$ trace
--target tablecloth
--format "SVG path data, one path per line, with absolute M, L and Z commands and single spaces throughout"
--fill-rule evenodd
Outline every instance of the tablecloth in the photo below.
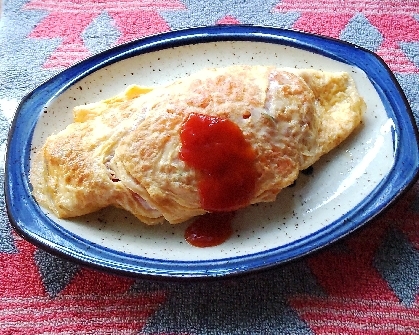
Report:
M 7 218 L 3 193 L 0 198 L 0 334 L 152 334 L 156 335 L 193 334 L 419 334 L 419 185 L 415 185 L 383 215 L 333 245 L 311 255 L 260 273 L 218 281 L 204 282 L 166 282 L 123 277 L 90 269 L 52 255 L 25 241 L 14 232 Z M 319 0 L 315 1 L 287 0 L 219 0 L 209 1 L 187 0 L 7 0 L 2 2 L 0 22 L 0 145 L 2 158 L 6 149 L 8 131 L 17 105 L 24 95 L 45 80 L 74 63 L 112 46 L 149 35 L 189 27 L 239 23 L 272 26 L 309 32 L 341 39 L 369 49 L 381 56 L 395 74 L 405 93 L 418 123 L 419 109 L 419 0 Z M 0 164 L 0 180 L 4 181 L 4 164 Z

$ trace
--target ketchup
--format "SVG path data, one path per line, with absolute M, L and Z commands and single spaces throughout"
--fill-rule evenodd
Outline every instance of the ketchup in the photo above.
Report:
M 234 216 L 234 212 L 224 212 L 222 213 L 209 213 L 199 217 L 185 230 L 185 240 L 190 244 L 197 247 L 210 247 L 222 244 L 224 242 L 232 235 L 233 231 L 231 223 Z
M 179 156 L 190 166 L 198 170 L 201 176 L 198 186 L 202 209 L 212 212 L 219 212 L 232 211 L 247 205 L 254 194 L 257 175 L 255 161 L 256 155 L 251 145 L 246 140 L 241 130 L 236 124 L 229 120 L 217 117 L 192 113 L 184 124 L 180 136 L 182 145 Z
M 240 128 L 232 121 L 213 116 L 191 113 L 183 125 L 180 136 L 182 146 L 180 152 L 180 157 L 185 163 L 199 171 L 198 189 L 202 208 L 210 212 L 230 212 L 248 205 L 254 193 L 257 176 L 255 161 L 256 155 L 251 145 L 246 140 Z M 211 220 L 203 219 L 205 223 L 199 226 L 220 226 L 219 220 L 214 215 L 210 215 Z

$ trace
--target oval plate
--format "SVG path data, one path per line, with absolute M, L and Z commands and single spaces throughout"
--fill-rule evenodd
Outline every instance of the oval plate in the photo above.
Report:
M 156 278 L 210 278 L 234 275 L 267 268 L 300 257 L 329 244 L 364 224 L 380 213 L 416 180 L 419 167 L 417 133 L 409 106 L 395 78 L 383 61 L 371 52 L 341 41 L 293 31 L 251 26 L 218 26 L 177 31 L 150 37 L 119 46 L 94 56 L 67 69 L 43 84 L 26 96 L 18 108 L 10 133 L 7 153 L 5 191 L 8 214 L 15 229 L 28 240 L 50 251 L 94 267 L 127 275 L 139 275 Z M 194 248 L 184 241 L 183 234 L 188 223 L 172 226 L 168 224 L 148 227 L 121 210 L 108 209 L 86 216 L 69 220 L 61 220 L 37 205 L 31 195 L 31 188 L 28 178 L 30 157 L 42 144 L 49 135 L 62 129 L 72 121 L 72 108 L 77 105 L 93 102 L 113 96 L 130 84 L 151 85 L 162 84 L 205 67 L 226 66 L 232 64 L 256 64 L 350 72 L 368 106 L 363 125 L 340 146 L 316 163 L 312 175 L 300 175 L 295 186 L 281 192 L 276 202 L 251 206 L 238 212 L 233 223 L 235 233 L 225 244 L 211 248 Z

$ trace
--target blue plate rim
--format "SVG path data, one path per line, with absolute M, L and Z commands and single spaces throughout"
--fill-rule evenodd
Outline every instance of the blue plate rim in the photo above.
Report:
M 136 277 L 172 279 L 187 278 L 219 278 L 263 270 L 303 256 L 315 251 L 347 235 L 371 220 L 385 210 L 417 180 L 419 172 L 419 160 L 418 133 L 410 107 L 404 94 L 394 75 L 381 58 L 368 50 L 340 40 L 302 32 L 271 27 L 264 27 L 251 25 L 220 25 L 216 26 L 184 29 L 152 36 L 120 45 L 88 58 L 64 70 L 39 86 L 25 97 L 19 105 L 10 129 L 6 154 L 5 185 L 6 208 L 12 225 L 20 235 L 38 246 L 58 255 L 89 266 L 103 270 Z M 277 248 L 248 255 L 218 260 L 198 261 L 171 261 L 135 256 L 97 245 L 69 232 L 45 217 L 30 194 L 30 185 L 28 179 L 30 147 L 34 127 L 43 107 L 69 87 L 86 76 L 106 66 L 137 55 L 168 48 L 190 44 L 215 42 L 218 41 L 240 41 L 277 43 L 317 53 L 344 63 L 356 66 L 365 72 L 380 96 L 388 114 L 394 120 L 394 139 L 395 162 L 393 168 L 375 189 L 356 207 L 326 227 L 301 239 Z M 25 148 L 20 147 L 18 135 L 23 133 L 26 137 Z M 69 236 L 74 244 L 66 242 Z M 13 168 L 17 163 L 18 169 Z M 32 218 L 30 224 L 28 217 Z

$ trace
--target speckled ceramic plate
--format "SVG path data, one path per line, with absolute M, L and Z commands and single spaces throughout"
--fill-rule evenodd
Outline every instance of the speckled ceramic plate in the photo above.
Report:
M 171 278 L 208 278 L 239 274 L 270 267 L 309 253 L 338 239 L 359 227 L 381 212 L 415 181 L 419 168 L 417 134 L 407 102 L 393 75 L 379 58 L 366 50 L 339 41 L 293 31 L 249 26 L 219 26 L 173 32 L 147 38 L 117 47 L 92 57 L 62 72 L 36 89 L 23 100 L 17 111 L 9 137 L 6 173 L 6 198 L 8 212 L 12 223 L 19 233 L 32 242 L 51 251 L 91 266 L 124 274 Z M 37 205 L 31 195 L 31 187 L 28 178 L 30 157 L 50 134 L 64 128 L 72 120 L 72 107 L 113 96 L 131 84 L 152 85 L 164 83 L 208 66 L 226 66 L 231 64 L 260 64 L 337 71 L 343 70 L 351 73 L 368 106 L 363 125 L 339 147 L 316 163 L 312 175 L 300 175 L 295 186 L 285 189 L 273 203 L 255 205 L 238 212 L 233 223 L 234 235 L 220 246 L 209 248 L 196 248 L 185 242 L 183 235 L 187 223 L 174 226 L 168 224 L 148 227 L 121 210 L 107 209 L 84 217 L 63 221 Z

